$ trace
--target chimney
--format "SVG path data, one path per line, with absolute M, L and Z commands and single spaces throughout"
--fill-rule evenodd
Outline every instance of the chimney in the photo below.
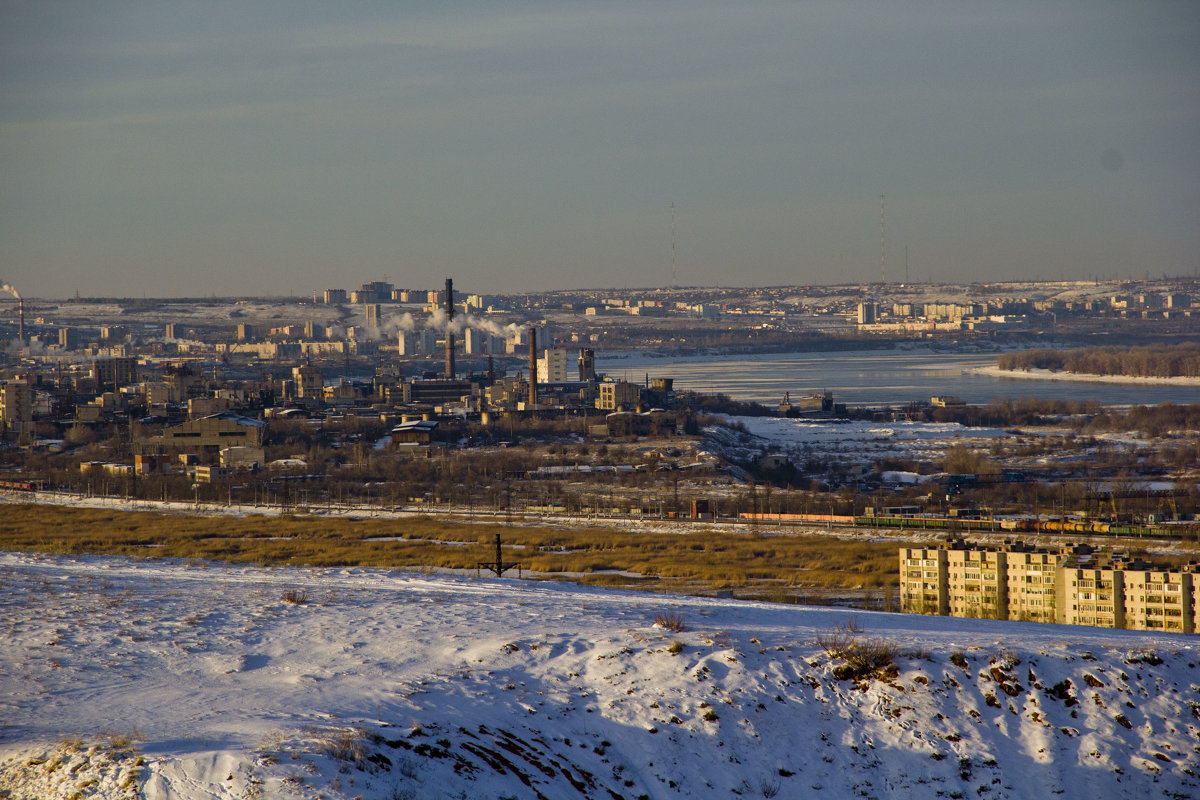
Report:
M 454 336 L 451 326 L 454 313 L 453 283 L 451 278 L 446 278 L 445 307 L 447 319 L 445 364 L 446 380 L 453 380 L 455 376 Z
M 537 357 L 536 328 L 532 327 L 528 329 L 529 347 L 529 357 L 530 371 L 528 404 L 531 409 L 537 405 Z

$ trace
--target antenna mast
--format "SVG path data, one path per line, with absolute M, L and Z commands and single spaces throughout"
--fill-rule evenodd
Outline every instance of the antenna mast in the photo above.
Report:
M 677 284 L 676 273 L 676 249 L 675 245 L 676 241 L 675 232 L 675 205 L 672 200 L 670 205 L 671 211 L 671 277 L 673 286 Z
M 880 208 L 881 253 L 881 283 L 886 284 L 886 261 L 885 236 L 886 232 L 885 223 L 885 194 L 881 194 L 880 199 L 881 203 Z

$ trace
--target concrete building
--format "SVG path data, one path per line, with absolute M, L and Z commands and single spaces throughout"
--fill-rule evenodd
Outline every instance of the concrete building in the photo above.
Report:
M 125 357 L 121 358 L 105 358 L 97 359 L 93 364 L 92 370 L 98 391 L 117 391 L 121 388 L 136 383 L 137 377 L 137 359 L 132 357 Z
M 477 387 L 472 381 L 460 380 L 433 379 L 431 380 L 413 380 L 407 384 L 406 397 L 406 402 L 432 405 L 455 404 L 461 402 L 463 398 L 473 396 Z
M 3 429 L 2 433 L 10 433 L 18 436 L 34 433 L 33 417 L 34 393 L 31 385 L 23 380 L 7 380 L 0 384 L 0 425 Z
M 262 448 L 267 423 L 231 412 L 217 414 L 189 421 L 177 426 L 165 429 L 161 437 L 144 441 L 142 452 L 164 451 L 194 454 L 211 462 L 217 461 L 221 450 L 233 447 Z
M 1176 310 L 1183 308 L 1189 308 L 1191 305 L 1191 296 L 1185 293 L 1174 292 L 1166 295 L 1165 302 L 1166 308 Z
M 378 336 L 380 327 L 381 317 L 380 310 L 381 308 L 379 303 L 369 302 L 364 305 L 364 310 L 366 327 L 369 337 L 374 338 Z
M 545 349 L 542 358 L 537 359 L 537 378 L 539 383 L 559 383 L 573 380 L 569 373 L 570 356 L 567 348 L 560 347 Z
M 464 333 L 464 352 L 469 355 L 491 355 L 504 353 L 503 340 L 497 337 L 474 328 L 467 328 Z
M 901 607 L 908 612 L 938 615 L 949 615 L 949 605 L 946 550 L 939 548 L 902 548 L 900 552 L 900 593 Z
M 528 396 L 528 383 L 523 376 L 519 374 L 515 376 L 504 376 L 483 389 L 483 397 L 488 409 L 506 411 L 512 411 L 517 409 L 519 403 L 524 402 Z
M 624 381 L 604 380 L 599 385 L 599 396 L 596 401 L 596 408 L 608 411 L 622 411 L 636 409 L 640 398 L 640 389 L 637 385 Z
M 861 325 L 868 324 L 873 324 L 877 321 L 878 313 L 876 304 L 872 302 L 864 302 L 857 305 L 857 323 Z
M 937 548 L 904 548 L 899 551 L 901 608 L 906 612 L 971 617 L 981 617 L 1183 633 L 1197 632 L 1197 594 L 1200 589 L 1197 565 L 1174 568 L 1103 558 L 1087 545 L 1040 549 L 1020 542 L 988 547 L 956 540 Z
M 320 368 L 309 365 L 293 367 L 292 372 L 296 390 L 296 396 L 308 405 L 315 405 L 320 403 L 323 397 L 323 375 Z
M 946 555 L 946 576 L 950 616 L 995 619 L 1007 619 L 1008 584 L 1007 577 L 1007 552 L 1001 551 L 964 546 L 948 548 Z
M 578 380 L 582 382 L 588 382 L 595 381 L 597 377 L 595 366 L 595 354 L 593 349 L 587 348 L 580 348 L 577 364 L 578 368 Z
M 1194 573 L 1189 571 L 1174 571 L 1150 568 L 1136 568 L 1132 565 L 1123 571 L 1126 628 L 1137 630 L 1156 630 L 1187 633 L 1195 633 L 1195 616 L 1193 604 Z
M 1067 624 L 1088 625 L 1102 627 L 1125 628 L 1124 570 L 1109 564 L 1107 567 L 1065 567 L 1059 571 L 1056 596 L 1056 609 L 1058 621 Z
M 660 409 L 642 413 L 632 412 L 616 412 L 606 415 L 605 423 L 607 435 L 613 437 L 653 436 L 667 436 L 674 432 L 675 426 L 674 418 L 665 411 Z
M 435 420 L 411 420 L 396 426 L 390 432 L 391 443 L 395 446 L 427 446 L 431 444 L 439 423 Z
M 394 287 L 392 283 L 385 281 L 373 281 L 362 284 L 357 294 L 361 298 L 359 302 L 374 303 L 390 301 L 394 291 Z
M 509 354 L 524 355 L 527 351 L 529 343 L 530 331 L 534 331 L 534 336 L 537 342 L 545 344 L 551 341 L 548 330 L 544 327 L 538 328 L 522 327 L 505 341 L 505 352 Z
M 220 466 L 227 469 L 257 469 L 262 467 L 265 462 L 264 451 L 262 447 L 238 446 L 224 448 L 219 451 Z
M 438 339 L 437 332 L 430 329 L 416 331 L 400 331 L 398 335 L 398 349 L 399 355 L 429 355 L 437 352 L 437 345 Z
M 1007 618 L 1040 622 L 1057 622 L 1056 604 L 1057 571 L 1069 556 L 1069 553 L 1030 549 L 1015 549 L 1006 553 Z
M 346 290 L 342 289 L 325 289 L 323 295 L 324 303 L 329 305 L 338 304 L 345 304 L 348 300 Z

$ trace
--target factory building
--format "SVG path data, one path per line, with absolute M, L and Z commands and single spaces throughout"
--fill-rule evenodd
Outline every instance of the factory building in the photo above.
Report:
M 640 398 L 640 387 L 635 384 L 625 381 L 615 381 L 607 379 L 599 383 L 599 396 L 596 401 L 596 409 L 611 411 L 624 411 L 637 409 Z

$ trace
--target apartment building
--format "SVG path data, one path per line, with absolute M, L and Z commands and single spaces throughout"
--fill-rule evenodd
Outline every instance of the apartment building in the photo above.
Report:
M 976 618 L 1003 619 L 1007 617 L 1008 584 L 1007 579 L 1007 553 L 1003 550 L 989 550 L 967 546 L 947 549 L 946 569 L 949 615 Z
M 1006 553 L 1006 571 L 1008 618 L 1049 623 L 1056 622 L 1058 570 L 1074 552 L 1070 549 L 1054 551 L 1020 547 Z
M 27 381 L 14 379 L 0 383 L 0 432 L 11 432 L 18 435 L 33 433 L 35 429 L 33 423 L 34 391 Z
M 901 608 L 906 612 L 981 618 L 1006 619 L 1186 633 L 1198 631 L 1200 580 L 1195 579 L 1200 568 L 1194 564 L 1181 568 L 1170 568 L 1099 556 L 1093 548 L 1084 544 L 1058 548 L 1038 548 L 1017 541 L 990 546 L 955 540 L 936 548 L 903 548 L 899 551 Z
M 568 367 L 570 361 L 568 348 L 550 348 L 545 350 L 542 358 L 537 359 L 537 378 L 539 383 L 551 383 L 566 382 L 572 379 Z
M 1126 627 L 1137 630 L 1158 630 L 1172 632 L 1193 633 L 1196 629 L 1193 596 L 1194 573 L 1187 571 L 1166 571 L 1133 567 L 1124 570 L 1124 594 Z
M 949 615 L 949 610 L 946 550 L 939 548 L 901 548 L 900 553 L 900 588 L 901 608 L 908 612 L 936 615 Z
M 1124 585 L 1124 569 L 1109 565 L 1090 567 L 1066 567 L 1059 571 L 1056 596 L 1058 616 L 1057 621 L 1067 624 L 1087 625 L 1118 628 L 1126 628 Z

